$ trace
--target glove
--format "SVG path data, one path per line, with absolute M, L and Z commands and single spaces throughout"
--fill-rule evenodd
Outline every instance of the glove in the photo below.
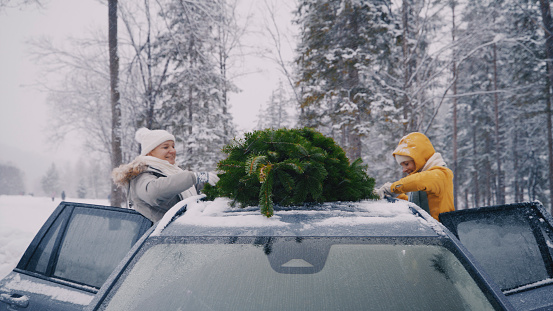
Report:
M 195 185 L 197 189 L 201 189 L 205 183 L 209 183 L 210 185 L 215 186 L 215 185 L 219 180 L 218 176 L 215 173 L 211 172 L 195 172 L 196 180 L 196 181 Z
M 373 192 L 378 195 L 380 199 L 384 199 L 386 197 L 390 197 L 395 198 L 399 195 L 397 194 L 392 192 L 391 189 L 392 184 L 389 182 L 386 183 L 378 189 Z
M 213 186 L 215 186 L 217 182 L 218 182 L 220 178 L 213 172 L 209 172 L 208 175 L 208 183 Z

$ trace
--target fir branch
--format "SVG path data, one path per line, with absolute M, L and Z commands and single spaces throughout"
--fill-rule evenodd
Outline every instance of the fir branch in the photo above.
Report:
M 269 174 L 269 175 L 266 181 L 261 185 L 260 192 L 260 199 L 259 203 L 261 211 L 261 213 L 267 217 L 271 217 L 272 216 L 274 212 L 272 196 L 272 174 Z
M 269 177 L 270 174 L 273 167 L 273 165 L 272 164 L 268 164 L 260 167 L 259 172 L 259 179 L 260 183 L 264 183 Z
M 273 216 L 274 201 L 281 205 L 301 205 L 329 201 L 353 201 L 372 197 L 372 191 L 375 181 L 367 175 L 361 161 L 355 161 L 350 165 L 344 151 L 333 140 L 311 129 L 286 129 L 257 131 L 245 134 L 245 139 L 239 143 L 235 141 L 224 149 L 229 156 L 218 163 L 220 180 L 215 187 L 207 187 L 208 198 L 212 199 L 217 196 L 226 196 L 241 207 L 258 204 L 262 214 L 268 217 Z
M 265 163 L 266 163 L 267 157 L 265 156 L 255 155 L 251 155 L 248 159 L 246 163 L 246 173 L 249 175 L 253 175 L 251 174 L 257 173 L 259 165 Z

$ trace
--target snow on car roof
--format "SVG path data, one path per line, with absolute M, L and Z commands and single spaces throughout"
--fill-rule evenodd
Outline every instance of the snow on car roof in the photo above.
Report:
M 422 212 L 419 208 L 408 202 L 400 200 L 394 203 L 390 203 L 384 200 L 369 200 L 357 202 L 335 202 L 297 207 L 275 207 L 275 213 L 270 219 L 260 213 L 259 207 L 232 207 L 228 198 L 218 198 L 213 201 L 201 201 L 205 196 L 201 195 L 184 200 L 172 208 L 157 225 L 152 236 L 304 236 L 436 236 L 442 229 L 441 225 L 427 215 L 423 217 L 415 214 Z M 182 213 L 185 206 L 187 211 Z

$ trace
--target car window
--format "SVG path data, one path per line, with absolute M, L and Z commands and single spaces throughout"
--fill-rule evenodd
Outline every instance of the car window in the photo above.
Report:
M 59 252 L 59 257 L 53 273 L 53 276 L 96 287 L 100 287 L 138 238 L 139 228 L 141 223 L 136 215 L 119 213 L 108 217 L 103 210 L 76 207 L 73 213 Z M 95 257 L 94 254 L 103 254 Z
M 104 302 L 105 310 L 290 310 L 453 310 L 494 310 L 482 291 L 463 265 L 448 248 L 438 245 L 408 245 L 394 244 L 374 244 L 362 239 L 298 238 L 269 238 L 267 244 L 240 238 L 215 240 L 203 239 L 160 239 L 155 242 L 148 242 Z
M 444 213 L 440 215 L 440 219 L 445 226 L 455 233 L 463 244 L 474 256 L 486 271 L 505 293 L 511 293 L 518 288 L 529 286 L 539 286 L 542 282 L 553 278 L 553 264 L 552 257 L 553 253 L 552 230 L 551 225 L 545 217 L 547 213 L 539 203 L 520 203 Z
M 24 270 L 35 272 L 49 277 L 53 277 L 93 287 L 100 287 L 144 231 L 146 230 L 144 217 L 136 213 L 116 212 L 112 209 L 100 208 L 94 208 L 83 206 L 67 207 L 61 212 L 40 241 L 25 267 Z
M 52 226 L 48 230 L 45 236 L 41 242 L 38 246 L 27 265 L 26 270 L 36 272 L 42 274 L 46 274 L 48 266 L 52 256 L 55 242 L 60 236 L 60 229 L 64 220 L 64 217 L 58 217 Z
M 536 282 L 548 278 L 546 267 L 532 229 L 522 215 L 511 213 L 499 213 L 492 219 L 485 219 L 468 221 L 458 224 L 458 236 L 461 241 L 480 262 L 498 285 L 503 289 L 511 289 L 522 285 Z

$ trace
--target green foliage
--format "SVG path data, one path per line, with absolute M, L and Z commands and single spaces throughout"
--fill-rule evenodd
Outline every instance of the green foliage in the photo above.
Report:
M 262 213 L 268 217 L 273 216 L 273 204 L 286 206 L 335 201 L 355 201 L 373 197 L 374 180 L 365 173 L 366 168 L 359 159 L 350 164 L 344 152 L 333 140 L 310 128 L 303 129 L 287 129 L 255 131 L 246 134 L 244 139 L 233 141 L 222 150 L 229 156 L 218 163 L 220 181 L 214 187 L 207 185 L 204 190 L 209 200 L 218 197 L 228 197 L 240 206 L 259 205 Z

